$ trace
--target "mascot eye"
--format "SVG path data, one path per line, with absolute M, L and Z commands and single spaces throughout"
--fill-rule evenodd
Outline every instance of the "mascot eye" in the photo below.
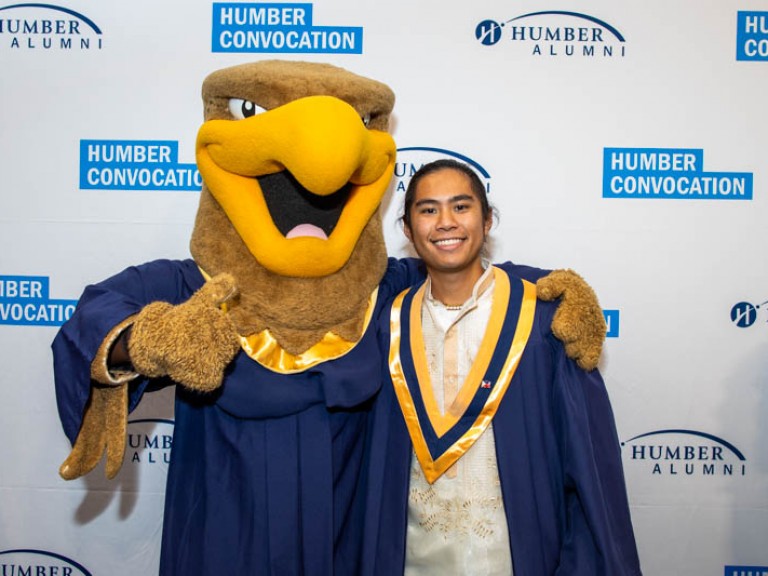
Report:
M 367 127 L 370 123 L 371 119 L 371 115 L 370 114 L 366 114 L 361 117 L 363 124 Z
M 229 99 L 229 110 L 231 114 L 235 119 L 240 120 L 247 118 L 266 111 L 265 109 L 248 100 L 234 98 Z

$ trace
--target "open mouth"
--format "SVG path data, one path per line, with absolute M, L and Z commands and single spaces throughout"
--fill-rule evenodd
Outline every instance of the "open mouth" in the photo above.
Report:
M 334 230 L 349 197 L 352 186 L 350 182 L 335 192 L 326 196 L 315 195 L 303 186 L 287 170 L 257 178 L 268 209 L 275 225 L 286 238 L 302 236 L 311 236 L 327 239 Z

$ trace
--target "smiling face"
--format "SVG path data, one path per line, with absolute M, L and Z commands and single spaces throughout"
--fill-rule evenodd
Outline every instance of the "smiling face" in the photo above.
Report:
M 404 232 L 425 264 L 433 279 L 446 274 L 466 276 L 467 282 L 473 283 L 482 273 L 481 252 L 492 221 L 491 215 L 485 215 L 481 202 L 473 190 L 467 175 L 455 169 L 445 168 L 426 175 L 417 183 Z

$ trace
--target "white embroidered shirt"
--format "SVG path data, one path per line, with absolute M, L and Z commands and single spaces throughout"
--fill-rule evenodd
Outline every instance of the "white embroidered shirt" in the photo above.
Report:
M 507 525 L 496 460 L 494 436 L 491 425 L 460 460 L 431 485 L 426 480 L 416 457 L 412 456 L 409 500 L 405 576 L 511 576 L 512 566 Z M 422 326 L 432 387 L 438 407 L 443 414 L 450 408 L 476 357 L 491 312 L 493 279 L 492 269 L 489 265 L 475 286 L 472 297 L 458 309 L 450 309 L 431 297 L 431 285 L 428 285 L 422 308 Z

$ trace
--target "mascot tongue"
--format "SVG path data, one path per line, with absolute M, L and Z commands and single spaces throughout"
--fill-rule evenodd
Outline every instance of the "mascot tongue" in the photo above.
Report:
M 271 217 L 276 228 L 288 239 L 303 237 L 309 237 L 328 240 L 339 219 L 349 197 L 352 185 L 348 183 L 334 193 L 323 196 L 314 194 L 308 190 L 288 171 L 283 171 L 258 177 L 258 182 Z
M 328 238 L 324 231 L 320 228 L 311 224 L 304 223 L 296 226 L 285 235 L 289 239 L 299 237 L 314 237 L 327 240 Z

